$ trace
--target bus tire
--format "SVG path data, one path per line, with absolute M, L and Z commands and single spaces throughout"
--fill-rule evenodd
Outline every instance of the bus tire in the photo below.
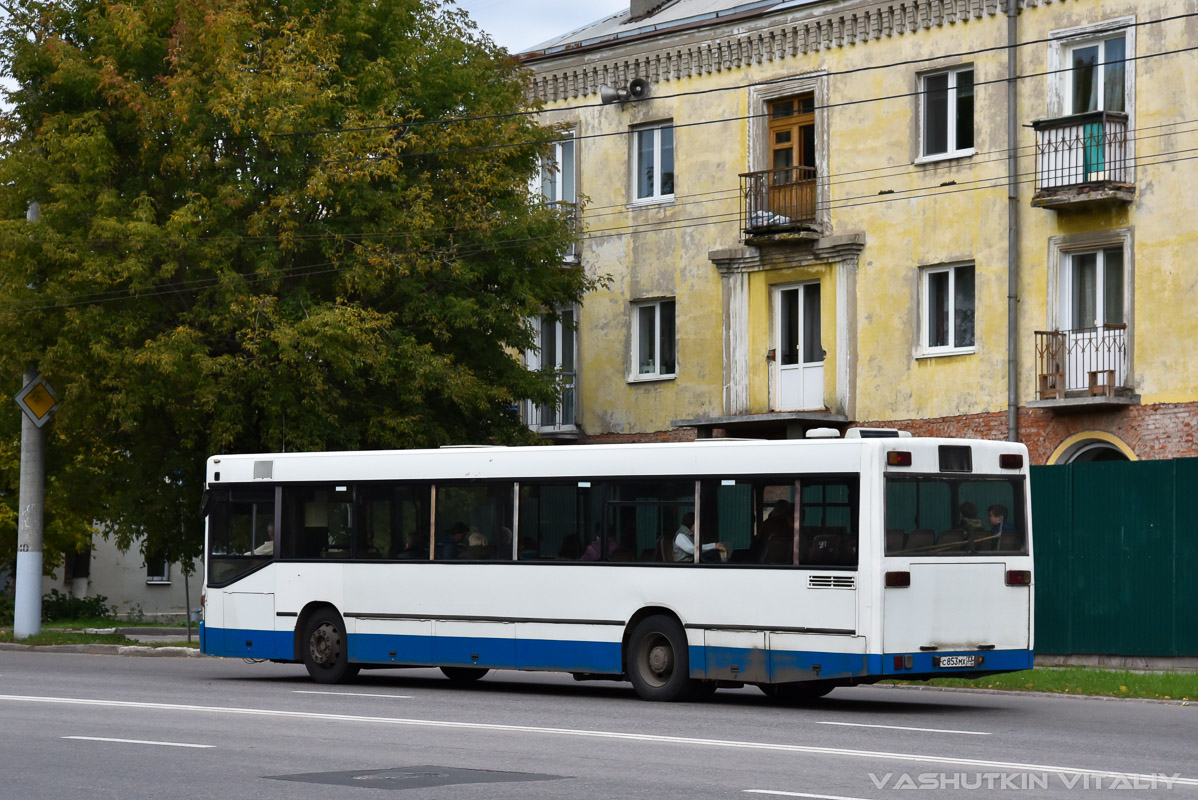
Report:
M 490 670 L 486 668 L 476 667 L 465 667 L 446 666 L 439 668 L 447 678 L 456 683 L 467 683 L 477 681 L 486 675 Z
M 789 705 L 796 705 L 808 703 L 823 697 L 832 691 L 835 686 L 831 682 L 815 681 L 778 684 L 759 684 L 761 691 L 777 703 Z
M 676 621 L 664 615 L 654 615 L 641 620 L 633 629 L 629 638 L 627 658 L 627 673 L 637 693 L 642 699 L 669 702 L 689 699 L 694 688 L 689 673 L 689 655 L 687 639 L 684 631 Z
M 329 608 L 324 608 L 315 612 L 306 623 L 302 643 L 303 662 L 311 678 L 317 683 L 333 684 L 351 681 L 356 677 L 360 669 L 359 665 L 348 663 L 348 642 L 343 621 L 337 612 Z

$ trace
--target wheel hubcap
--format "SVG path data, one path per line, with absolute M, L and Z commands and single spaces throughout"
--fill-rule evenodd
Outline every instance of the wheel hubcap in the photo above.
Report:
M 313 661 L 323 667 L 328 668 L 335 665 L 340 655 L 340 646 L 341 642 L 339 632 L 331 623 L 324 623 L 313 632 L 310 642 L 310 651 Z
M 646 681 L 656 686 L 662 686 L 670 680 L 674 671 L 675 659 L 674 651 L 668 639 L 660 635 L 654 635 L 646 638 L 642 652 L 643 676 Z

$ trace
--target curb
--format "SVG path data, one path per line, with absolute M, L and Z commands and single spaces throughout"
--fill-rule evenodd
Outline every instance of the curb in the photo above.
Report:
M 106 644 L 27 645 L 15 643 L 0 643 L 0 651 L 28 651 L 128 656 L 137 657 L 207 657 L 196 648 L 180 647 L 154 647 L 130 645 Z

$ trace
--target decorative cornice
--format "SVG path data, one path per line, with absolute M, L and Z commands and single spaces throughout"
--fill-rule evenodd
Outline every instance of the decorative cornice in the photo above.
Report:
M 726 71 L 802 56 L 812 52 L 857 45 L 876 40 L 1007 13 L 1008 0 L 877 0 L 846 8 L 844 4 L 831 14 L 800 10 L 784 16 L 766 14 L 756 30 L 749 29 L 754 23 L 739 19 L 722 35 L 712 26 L 696 31 L 664 32 L 649 39 L 630 42 L 615 41 L 591 48 L 532 58 L 527 62 L 532 70 L 531 97 L 551 103 L 595 95 L 601 85 L 620 86 L 639 76 L 654 84 Z M 1021 10 L 1069 0 L 1016 0 Z

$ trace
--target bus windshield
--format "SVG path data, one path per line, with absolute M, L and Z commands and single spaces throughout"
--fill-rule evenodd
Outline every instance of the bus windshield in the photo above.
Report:
M 951 477 L 933 476 L 887 476 L 885 496 L 886 541 L 885 552 L 887 556 L 984 556 L 997 554 L 1014 555 L 1027 553 L 1027 525 L 1023 476 L 1003 477 Z

